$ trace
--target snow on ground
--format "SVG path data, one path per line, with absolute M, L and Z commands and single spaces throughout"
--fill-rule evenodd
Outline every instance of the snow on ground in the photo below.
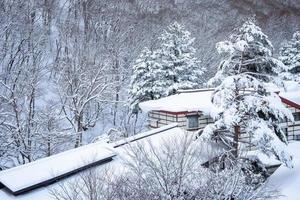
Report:
M 181 93 L 173 95 L 156 100 L 152 100 L 140 103 L 139 106 L 144 112 L 148 112 L 152 110 L 162 110 L 171 112 L 196 111 L 201 111 L 208 115 L 214 110 L 214 108 L 211 102 L 211 96 L 213 92 L 214 91 L 201 91 L 197 92 L 191 92 Z
M 296 142 L 291 142 L 288 146 L 288 150 L 293 156 L 294 169 L 290 169 L 282 165 L 271 175 L 268 181 L 268 185 L 277 189 L 278 189 L 282 196 L 280 199 L 289 200 L 299 200 L 300 198 L 298 193 L 300 186 L 300 142 L 298 141 L 294 141 Z

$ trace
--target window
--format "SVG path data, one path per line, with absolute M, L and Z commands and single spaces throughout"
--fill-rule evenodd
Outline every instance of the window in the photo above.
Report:
M 293 113 L 294 119 L 296 121 L 300 121 L 300 112 L 295 112 L 297 113 Z
M 187 118 L 187 123 L 188 121 L 187 128 L 190 129 L 194 129 L 199 127 L 199 115 L 188 115 Z
M 295 135 L 295 140 L 300 140 L 300 135 Z
M 283 131 L 286 137 L 288 137 L 288 128 L 284 128 Z

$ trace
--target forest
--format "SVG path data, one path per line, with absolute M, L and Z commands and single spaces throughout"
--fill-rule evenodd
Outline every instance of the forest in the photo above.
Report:
M 269 36 L 274 46 L 274 56 L 279 55 L 279 50 L 284 42 L 292 39 L 293 33 L 300 29 L 300 4 L 296 0 L 284 1 L 276 0 L 272 1 L 228 0 L 222 1 L 210 0 L 100 0 L 44 0 L 40 1 L 2 0 L 0 4 L 0 129 L 0 169 L 6 169 L 23 164 L 92 142 L 95 138 L 107 133 L 116 132 L 117 137 L 125 137 L 139 132 L 145 128 L 145 116 L 133 113 L 130 104 L 130 85 L 135 63 L 146 46 L 150 52 L 160 48 L 161 38 L 170 25 L 176 22 L 181 25 L 190 33 L 189 37 L 193 38 L 193 57 L 197 62 L 197 66 L 207 70 L 202 76 L 197 87 L 204 87 L 203 83 L 215 74 L 221 57 L 216 50 L 216 43 L 225 39 L 249 17 L 255 18 L 264 33 Z

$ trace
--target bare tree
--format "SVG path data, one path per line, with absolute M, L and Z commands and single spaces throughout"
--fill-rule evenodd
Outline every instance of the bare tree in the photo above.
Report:
M 205 151 L 198 143 L 193 141 L 192 137 L 184 137 L 156 143 L 144 142 L 137 145 L 131 145 L 125 149 L 126 154 L 123 157 L 124 170 L 115 168 L 121 166 L 112 164 L 109 168 L 101 169 L 97 172 L 93 171 L 86 173 L 84 177 L 78 176 L 79 180 L 73 180 L 60 184 L 58 188 L 51 191 L 56 199 L 75 200 L 88 199 L 92 200 L 97 199 L 117 199 L 121 200 L 130 199 L 153 199 L 192 200 L 201 199 L 205 200 L 210 199 L 238 199 L 242 200 L 267 199 L 276 199 L 278 193 L 267 188 L 262 182 L 254 183 L 250 181 L 249 177 L 242 168 L 238 165 L 222 170 L 218 167 L 208 168 L 203 167 L 201 157 Z M 117 173 L 111 173 L 117 170 Z
M 4 5 L 5 12 L 11 23 L 6 26 L 4 30 L 4 34 L 1 39 L 2 54 L 0 60 L 2 66 L 0 74 L 0 89 L 1 93 L 0 98 L 1 109 L 0 114 L 0 130 L 1 134 L 5 134 L 7 138 L 6 151 L 7 156 L 5 160 L 10 160 L 10 166 L 31 162 L 34 158 L 36 132 L 38 132 L 39 124 L 37 117 L 37 104 L 40 93 L 39 85 L 43 75 L 44 63 L 43 50 L 43 35 L 38 33 L 40 30 L 38 14 L 34 2 L 20 2 L 16 3 L 7 1 Z M 25 15 L 21 19 L 19 15 L 14 15 L 17 11 Z M 22 26 L 23 22 L 27 26 Z

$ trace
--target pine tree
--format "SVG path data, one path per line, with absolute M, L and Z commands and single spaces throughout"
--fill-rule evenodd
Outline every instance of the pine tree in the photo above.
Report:
M 194 39 L 190 37 L 190 32 L 186 31 L 183 27 L 176 22 L 167 27 L 167 29 L 160 38 L 161 42 L 161 48 L 152 52 L 148 49 L 145 49 L 137 60 L 133 68 L 133 73 L 131 81 L 131 87 L 129 93 L 129 101 L 131 105 L 131 109 L 134 113 L 138 113 L 138 103 L 149 100 L 157 99 L 174 93 L 179 89 L 190 89 L 199 87 L 202 82 L 202 76 L 204 69 L 200 67 L 200 63 L 195 56 L 195 50 L 192 46 Z
M 190 89 L 199 87 L 203 80 L 202 76 L 204 68 L 200 67 L 200 62 L 195 58 L 195 54 L 196 50 L 193 48 L 194 38 L 191 38 L 191 34 L 188 30 L 187 32 L 184 27 L 176 22 L 168 26 L 167 30 L 161 35 L 160 39 L 161 43 L 162 63 L 164 74 L 166 81 L 170 84 L 168 88 L 168 94 L 172 94 L 179 89 Z
M 161 69 L 161 65 L 159 64 L 159 60 L 160 54 L 155 51 L 151 51 L 147 48 L 142 51 L 140 56 L 136 61 L 133 67 L 133 74 L 131 78 L 130 88 L 129 93 L 129 97 L 130 107 L 133 113 L 137 113 L 139 109 L 138 106 L 139 103 L 144 101 L 156 99 L 160 98 L 161 96 L 165 96 L 165 91 L 166 85 L 165 87 L 164 81 L 161 81 L 162 77 Z
M 279 59 L 287 66 L 286 72 L 285 70 L 282 74 L 286 79 L 294 80 L 300 83 L 300 31 L 293 33 L 293 39 L 292 37 L 291 41 L 286 42 L 280 49 L 280 55 Z
M 206 127 L 203 132 L 202 138 L 209 139 L 215 139 L 227 146 L 234 157 L 241 157 L 248 151 L 250 147 L 254 147 L 268 156 L 273 155 L 288 167 L 292 167 L 291 157 L 285 150 L 285 145 L 287 141 L 284 133 L 279 126 L 281 120 L 293 120 L 292 114 L 281 102 L 280 98 L 274 93 L 268 90 L 265 83 L 269 81 L 279 82 L 275 76 L 283 64 L 272 56 L 272 45 L 268 38 L 254 22 L 250 20 L 243 24 L 237 32 L 231 36 L 229 41 L 219 42 L 216 46 L 218 51 L 224 58 L 221 63 L 218 72 L 211 82 L 220 81 L 222 82 L 215 90 L 212 96 L 212 103 L 216 106 L 218 111 L 215 115 L 215 123 Z M 249 138 L 248 140 L 244 136 Z
M 273 57 L 273 46 L 268 37 L 268 36 L 263 33 L 259 27 L 254 24 L 253 20 L 249 20 L 242 25 L 242 27 L 237 30 L 236 29 L 236 33 L 231 35 L 229 41 L 225 41 L 217 43 L 216 47 L 220 55 L 224 57 L 219 66 L 218 72 L 213 78 L 209 80 L 209 84 L 213 85 L 220 82 L 226 77 L 230 75 L 240 73 L 238 69 L 241 68 L 239 64 L 241 59 L 245 61 L 241 70 L 241 72 L 247 72 L 248 74 L 253 76 L 264 81 L 270 81 L 271 79 L 280 83 L 280 79 L 276 78 L 279 73 L 286 68 L 284 64 L 277 59 Z

